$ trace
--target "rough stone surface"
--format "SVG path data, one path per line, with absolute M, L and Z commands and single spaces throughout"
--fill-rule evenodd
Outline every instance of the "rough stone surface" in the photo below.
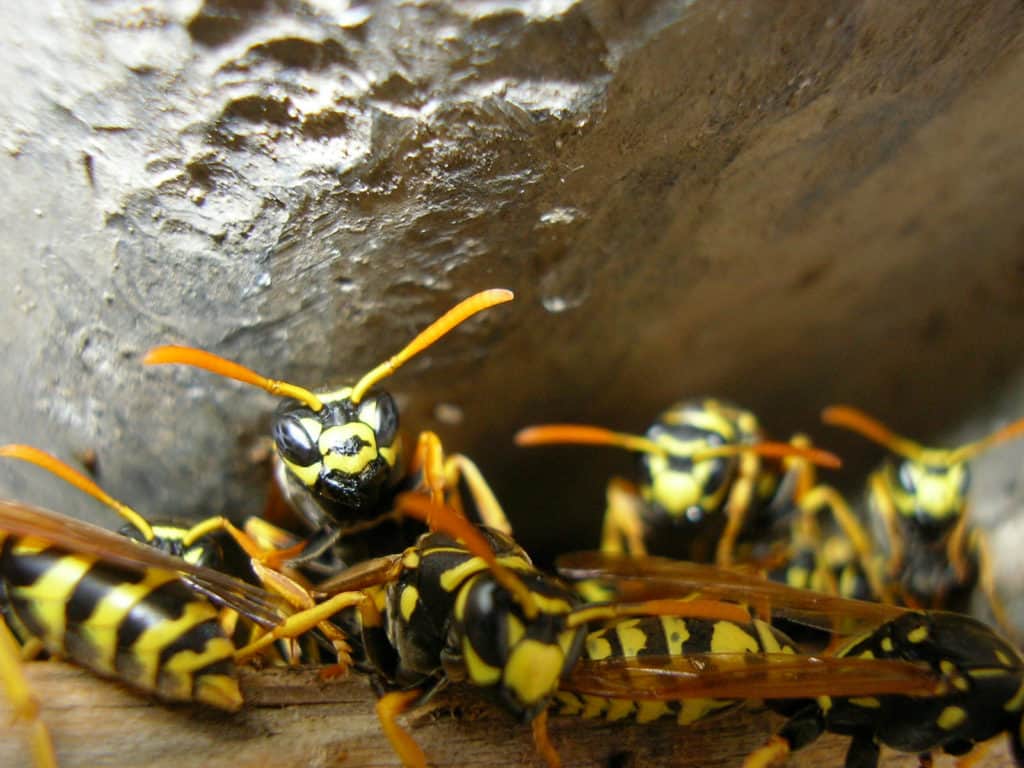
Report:
M 70 458 L 95 450 L 100 480 L 111 492 L 153 516 L 259 511 L 266 469 L 253 459 L 273 401 L 259 392 L 191 370 L 142 370 L 139 357 L 151 344 L 180 342 L 204 346 L 268 374 L 310 385 L 351 380 L 392 352 L 455 300 L 484 287 L 510 286 L 519 298 L 456 333 L 393 378 L 407 426 L 439 430 L 447 445 L 474 455 L 495 484 L 527 547 L 544 554 L 594 545 L 605 477 L 629 469 L 629 457 L 594 449 L 518 451 L 510 445 L 513 431 L 529 422 L 582 420 L 637 432 L 674 399 L 707 392 L 752 406 L 776 436 L 803 429 L 849 458 L 849 486 L 879 457 L 865 442 L 818 426 L 819 408 L 839 400 L 859 405 L 920 440 L 968 439 L 1024 413 L 1019 390 L 1024 332 L 1024 233 L 1019 212 L 1024 193 L 1024 6 L 1012 0 L 843 1 L 646 0 L 382 2 L 233 0 L 79 3 L 13 0 L 0 9 L 0 180 L 3 184 L 0 303 L 4 325 L 0 440 L 28 441 Z M 1019 584 L 1020 447 L 979 459 L 978 516 L 998 527 L 1004 584 Z M 110 517 L 32 469 L 0 466 L 3 493 L 90 517 Z

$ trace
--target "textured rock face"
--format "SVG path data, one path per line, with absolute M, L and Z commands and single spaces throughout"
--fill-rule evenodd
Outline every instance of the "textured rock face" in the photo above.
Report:
M 193 370 L 142 370 L 139 357 L 150 345 L 175 341 L 203 346 L 271 375 L 310 385 L 351 380 L 391 353 L 454 301 L 486 286 L 512 287 L 518 298 L 452 335 L 392 379 L 408 427 L 437 429 L 449 446 L 470 452 L 492 478 L 527 546 L 545 553 L 594 544 L 605 476 L 629 470 L 629 458 L 598 450 L 516 451 L 513 431 L 530 422 L 582 420 L 637 432 L 675 399 L 708 392 L 754 407 L 775 435 L 803 429 L 853 459 L 850 482 L 878 456 L 859 441 L 817 426 L 820 407 L 841 400 L 860 405 L 920 439 L 979 435 L 1024 411 L 1020 397 L 993 400 L 1016 380 L 1023 348 L 1021 199 L 1024 195 L 1023 8 L 1015 2 L 909 0 L 905 2 L 542 2 L 349 3 L 223 0 L 215 2 L 6 3 L 0 34 L 0 174 L 4 187 L 1 298 L 4 326 L 0 439 L 32 442 L 69 458 L 94 449 L 104 486 L 152 515 L 256 512 L 265 486 L 265 467 L 252 459 L 273 402 L 262 394 Z M 8 494 L 95 516 L 89 504 L 26 469 L 1 466 L 0 485 Z M 1020 451 L 1007 447 L 978 515 L 1001 522 L 1013 504 Z

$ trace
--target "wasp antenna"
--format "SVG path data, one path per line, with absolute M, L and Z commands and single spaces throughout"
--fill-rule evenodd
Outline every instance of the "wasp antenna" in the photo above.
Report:
M 1024 435 L 1024 417 L 1000 429 L 986 437 L 958 448 L 951 452 L 951 462 L 962 462 L 970 459 L 998 444 Z
M 822 420 L 827 424 L 841 427 L 851 430 L 901 456 L 914 460 L 919 460 L 924 450 L 920 445 L 893 432 L 877 420 L 852 406 L 839 405 L 826 408 L 822 413 Z
M 399 495 L 396 500 L 396 506 L 402 513 L 423 521 L 433 530 L 447 534 L 462 542 L 470 553 L 482 559 L 488 566 L 497 581 L 512 594 L 513 598 L 519 603 L 527 617 L 533 619 L 539 612 L 532 594 L 523 582 L 510 570 L 499 563 L 491 547 L 477 528 L 448 505 L 434 503 L 427 497 L 417 492 L 407 492 Z
M 110 507 L 137 529 L 148 542 L 154 539 L 152 527 L 143 517 L 126 505 L 116 500 L 100 488 L 96 483 L 61 460 L 46 452 L 28 445 L 18 444 L 0 445 L 0 456 L 26 461 L 42 468 Z
M 578 444 L 620 447 L 635 452 L 663 455 L 667 452 L 663 447 L 643 436 L 621 433 L 595 426 L 571 424 L 548 424 L 524 428 L 515 435 L 515 443 L 520 446 L 531 446 L 553 444 Z
M 707 459 L 750 453 L 769 458 L 800 458 L 818 466 L 835 469 L 841 467 L 841 461 L 839 457 L 829 451 L 786 443 L 770 441 L 762 441 L 757 443 L 747 444 L 717 446 L 695 451 L 690 455 L 691 460 L 695 462 Z
M 474 315 L 493 306 L 511 301 L 514 297 L 513 291 L 505 289 L 489 289 L 475 294 L 460 302 L 418 334 L 414 339 L 399 352 L 364 375 L 353 388 L 350 397 L 351 403 L 358 404 L 369 389 L 383 379 L 389 376 L 412 357 L 426 349 L 463 322 Z
M 173 345 L 152 348 L 142 360 L 145 365 L 175 364 L 186 365 L 206 370 L 215 374 L 259 387 L 273 395 L 293 398 L 304 403 L 318 413 L 323 407 L 323 402 L 312 392 L 299 386 L 282 381 L 267 378 L 239 364 L 209 352 L 195 348 Z

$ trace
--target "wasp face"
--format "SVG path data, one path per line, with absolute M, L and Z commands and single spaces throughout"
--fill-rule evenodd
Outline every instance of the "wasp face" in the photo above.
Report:
M 533 596 L 538 608 L 537 616 L 528 618 L 509 592 L 497 583 L 489 573 L 483 573 L 465 586 L 456 606 L 454 636 L 469 681 L 491 692 L 510 712 L 523 721 L 530 721 L 545 708 L 558 687 L 560 678 L 572 667 L 581 652 L 584 628 L 567 629 L 565 622 L 576 601 L 572 593 L 538 574 L 520 573 L 521 577 Z
M 889 467 L 889 484 L 897 507 L 903 519 L 914 526 L 925 540 L 934 540 L 940 538 L 951 529 L 963 514 L 970 482 L 969 466 L 965 463 L 928 462 L 905 459 Z
M 647 499 L 667 512 L 671 519 L 679 524 L 699 524 L 708 516 L 719 511 L 728 494 L 729 484 L 737 469 L 738 459 L 734 457 L 717 457 L 692 460 L 699 452 L 723 446 L 757 441 L 759 426 L 751 413 L 711 399 L 681 402 L 664 412 L 646 434 L 647 438 L 664 449 L 664 454 L 641 454 L 640 459 L 642 481 Z
M 381 493 L 393 483 L 399 454 L 398 413 L 393 398 L 385 392 L 372 393 L 355 405 L 350 399 L 350 388 L 320 396 L 325 406 L 318 412 L 295 400 L 284 401 L 273 417 L 272 434 L 278 453 L 291 477 L 308 490 L 326 512 L 340 522 L 372 516 Z

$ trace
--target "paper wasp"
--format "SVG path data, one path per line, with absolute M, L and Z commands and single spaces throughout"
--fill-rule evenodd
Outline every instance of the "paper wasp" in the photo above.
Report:
M 136 689 L 168 701 L 194 702 L 233 712 L 244 703 L 235 678 L 236 664 L 263 652 L 268 645 L 317 630 L 343 658 L 348 651 L 342 634 L 325 621 L 359 597 L 342 594 L 323 605 L 299 604 L 214 569 L 190 561 L 207 557 L 209 542 L 203 540 L 209 531 L 229 523 L 217 518 L 174 533 L 160 542 L 153 529 L 171 532 L 174 526 L 152 526 L 132 509 L 108 496 L 88 478 L 48 455 L 25 445 L 0 446 L 0 455 L 37 463 L 118 511 L 147 544 L 50 511 L 0 499 L 0 610 L 0 674 L 17 712 L 31 724 L 33 756 L 38 767 L 56 765 L 47 730 L 38 719 L 35 701 L 20 672 L 19 660 L 42 652 L 80 664 L 101 676 L 116 679 Z M 275 586 L 288 583 L 280 575 L 270 575 Z
M 421 432 L 407 468 L 404 462 L 397 405 L 390 394 L 372 387 L 476 313 L 513 299 L 512 291 L 491 288 L 463 300 L 421 332 L 399 352 L 362 376 L 354 385 L 318 393 L 293 384 L 266 378 L 236 363 L 198 349 L 176 346 L 152 348 L 143 361 L 146 365 L 179 364 L 196 367 L 261 388 L 284 399 L 273 415 L 271 429 L 277 457 L 275 476 L 283 494 L 310 533 L 301 558 L 311 568 L 318 557 L 327 558 L 320 569 L 325 575 L 338 571 L 348 562 L 381 552 L 344 553 L 332 558 L 333 546 L 344 533 L 346 546 L 355 546 L 354 532 L 367 530 L 388 517 L 395 494 L 411 487 L 424 487 L 437 502 L 445 499 L 445 490 L 457 487 L 460 478 L 468 484 L 480 516 L 494 526 L 507 527 L 502 510 L 474 464 L 463 455 L 443 456 L 440 440 L 433 432 Z
M 720 400 L 707 398 L 683 401 L 662 412 L 644 436 L 625 434 L 590 426 L 558 424 L 529 427 L 516 434 L 518 445 L 565 443 L 618 446 L 634 452 L 638 455 L 638 485 L 617 477 L 609 481 L 601 544 L 602 551 L 613 553 L 624 551 L 641 556 L 653 547 L 657 553 L 728 565 L 734 561 L 737 542 L 750 528 L 765 529 L 790 507 L 789 492 L 779 493 L 782 473 L 762 462 L 764 458 L 784 459 L 788 457 L 802 458 L 805 465 L 839 466 L 837 457 L 798 441 L 785 444 L 765 441 L 755 414 Z
M 681 594 L 745 602 L 775 619 L 784 618 L 826 629 L 838 617 L 855 622 L 860 629 L 824 657 L 832 664 L 863 663 L 844 686 L 856 679 L 865 687 L 856 693 L 804 688 L 795 680 L 821 660 L 791 655 L 794 686 L 788 693 L 757 681 L 757 654 L 724 655 L 728 667 L 721 675 L 709 674 L 706 684 L 716 698 L 731 690 L 734 673 L 729 663 L 739 669 L 737 698 L 759 697 L 789 720 L 774 738 L 746 759 L 743 768 L 767 768 L 827 731 L 853 737 L 844 764 L 848 768 L 877 768 L 880 745 L 919 754 L 923 766 L 928 753 L 939 750 L 963 756 L 980 743 L 1006 732 L 1009 736 L 1016 765 L 1024 766 L 1024 662 L 1017 650 L 983 623 L 965 615 L 939 611 L 918 611 L 795 590 L 742 573 L 658 558 L 618 558 L 599 553 L 582 553 L 559 558 L 559 573 L 574 580 L 605 580 L 618 601 L 652 601 Z M 621 673 L 617 695 L 624 699 L 639 697 L 638 690 L 650 701 L 672 701 L 680 696 L 672 668 L 689 666 L 686 655 L 680 662 L 668 658 L 643 670 L 627 658 L 618 658 L 598 673 L 599 683 L 590 687 L 587 667 L 581 683 L 574 668 L 568 683 L 590 695 L 609 697 L 611 670 Z M 914 691 L 881 690 L 890 682 L 911 677 L 911 669 L 930 672 L 931 680 Z
M 928 448 L 894 433 L 875 419 L 850 406 L 833 406 L 822 412 L 825 423 L 851 430 L 888 449 L 894 455 L 869 476 L 867 493 L 869 510 L 880 522 L 886 538 L 887 557 L 883 569 L 900 601 L 911 606 L 965 610 L 976 583 L 981 587 L 999 624 L 1009 632 L 1011 628 L 996 592 L 994 571 L 987 539 L 982 531 L 971 526 L 967 496 L 970 483 L 969 461 L 990 447 L 1024 434 L 1024 419 L 1018 420 L 982 439 L 953 449 Z
M 450 510 L 440 511 L 423 496 L 405 494 L 397 501 L 410 515 L 431 516 L 434 530 L 401 554 L 358 564 L 322 586 L 327 593 L 358 591 L 367 596 L 348 616 L 382 696 L 376 708 L 385 732 L 405 766 L 420 768 L 428 762 L 411 735 L 400 727 L 396 718 L 454 680 L 476 685 L 518 719 L 532 724 L 535 743 L 550 767 L 561 763 L 545 729 L 548 713 L 644 722 L 668 715 L 685 725 L 751 699 L 774 699 L 776 708 L 800 717 L 822 697 L 833 697 L 837 707 L 853 707 L 873 696 L 917 695 L 935 704 L 958 679 L 944 664 L 951 652 L 933 666 L 931 657 L 909 662 L 894 654 L 887 659 L 861 657 L 852 652 L 808 657 L 797 653 L 795 644 L 766 621 L 755 618 L 746 603 L 765 603 L 766 615 L 815 621 L 823 627 L 837 613 L 870 627 L 868 637 L 882 636 L 909 614 L 897 607 L 840 599 L 792 589 L 757 578 L 705 566 L 688 585 L 679 574 L 689 565 L 655 558 L 614 558 L 596 553 L 562 560 L 561 571 L 571 578 L 607 578 L 618 599 L 606 604 L 585 603 L 567 584 L 534 568 L 525 553 L 503 533 L 477 528 Z M 750 766 L 766 765 L 780 753 L 776 743 L 750 757 Z M 1006 675 L 1021 683 L 1019 657 L 1012 655 Z M 985 734 L 991 726 L 976 722 L 971 733 Z M 995 702 L 968 700 L 982 710 Z M 830 721 L 825 727 L 837 731 L 841 726 Z M 938 740 L 926 748 L 947 746 Z

